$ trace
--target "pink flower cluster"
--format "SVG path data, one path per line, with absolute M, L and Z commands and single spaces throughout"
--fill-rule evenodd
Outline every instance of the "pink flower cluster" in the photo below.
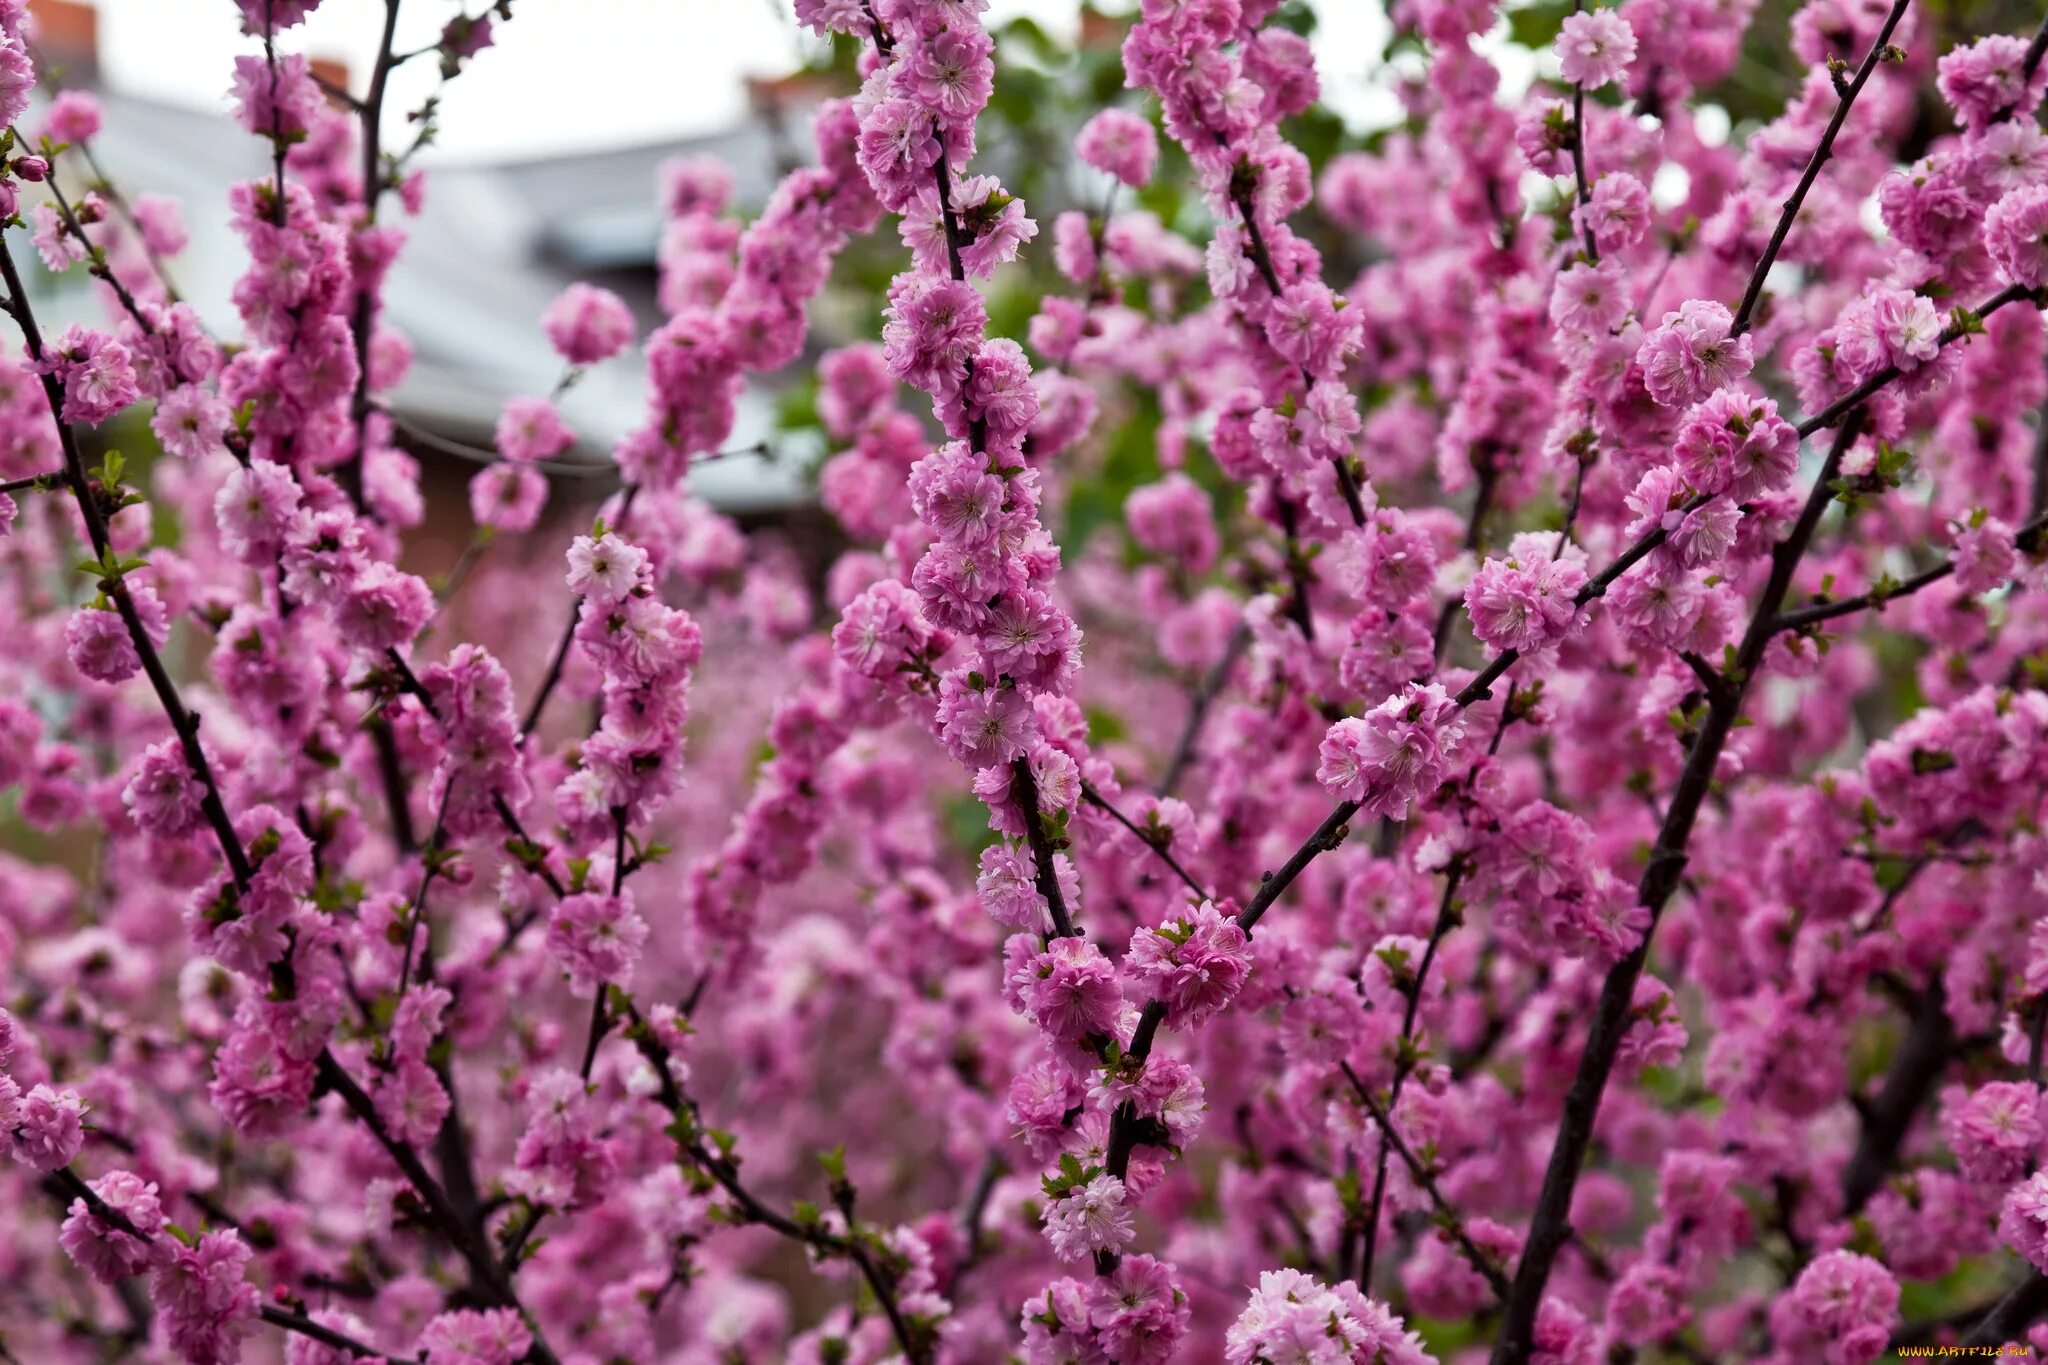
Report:
M 1496 3 L 1400 0 L 1399 126 L 1346 125 L 1291 10 L 1271 0 L 1155 0 L 1083 23 L 1084 45 L 1120 36 L 1122 95 L 1032 24 L 996 28 L 980 0 L 798 0 L 809 44 L 808 127 L 766 193 L 708 157 L 661 166 L 651 278 L 567 286 L 533 322 L 563 368 L 549 394 L 509 396 L 469 485 L 460 566 L 434 578 L 444 446 L 393 409 L 414 355 L 389 294 L 426 186 L 411 144 L 498 49 L 515 5 L 480 3 L 334 92 L 302 49 L 318 0 L 240 1 L 244 40 L 218 66 L 256 169 L 220 214 L 241 254 L 223 318 L 179 300 L 180 208 L 98 167 L 105 112 L 88 92 L 40 87 L 21 0 L 0 0 L 0 212 L 25 226 L 0 252 L 20 352 L 0 363 L 0 972 L 1 1336 L 22 1361 L 865 1362 L 1132 1365 L 1671 1359 L 1866 1364 L 1912 1344 L 2048 1344 L 2048 1048 L 2048 470 L 2048 163 L 2042 51 L 2026 34 L 1946 39 L 1904 0 L 1811 0 L 1790 15 L 1788 97 L 1730 134 L 1707 99 L 1751 49 L 1755 5 L 1653 0 L 1581 7 L 1509 83 Z M 814 452 L 815 506 L 735 519 L 705 502 L 695 465 Z M 645 377 L 647 402 L 606 452 L 562 397 L 594 365 Z M 85 277 L 98 320 L 53 319 L 37 270 Z M 418 57 L 440 68 L 432 104 L 391 74 Z M 602 456 L 620 476 L 602 495 L 563 474 Z M 761 444 L 727 448 L 749 411 L 774 413 Z

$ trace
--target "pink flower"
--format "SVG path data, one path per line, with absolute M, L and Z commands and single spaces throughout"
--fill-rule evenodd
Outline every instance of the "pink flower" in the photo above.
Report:
M 1617 1340 L 1631 1347 L 1650 1347 L 1684 1329 L 1692 1317 L 1686 1298 L 1687 1284 L 1676 1267 L 1640 1261 L 1623 1272 L 1608 1298 L 1607 1319 Z
M 864 31 L 869 22 L 864 0 L 796 0 L 795 11 L 798 21 L 813 33 L 823 36 L 833 32 L 856 34 Z
M 1937 83 L 1941 93 L 1955 111 L 1959 123 L 1967 129 L 1979 129 L 2001 117 L 2030 115 L 2039 103 L 2044 87 L 2048 87 L 2048 69 L 2037 64 L 2033 73 L 2026 73 L 2027 40 L 2017 36 L 1999 33 L 1951 50 L 1937 62 Z
M 896 390 L 881 348 L 869 342 L 835 349 L 825 354 L 819 365 L 820 389 L 818 403 L 821 420 L 831 434 L 843 440 L 879 422 L 894 409 Z
M 1909 375 L 1940 356 L 1943 325 L 1931 302 L 1924 296 L 1899 289 L 1880 287 L 1867 290 L 1843 309 L 1834 327 L 1835 367 L 1837 373 L 1857 383 L 1876 376 L 1891 367 Z M 1940 370 L 1930 371 L 1938 379 Z
M 157 1253 L 151 1241 L 161 1233 L 165 1222 L 157 1194 L 158 1187 L 125 1170 L 115 1170 L 87 1184 L 102 1203 L 124 1217 L 134 1232 L 125 1231 L 95 1214 L 82 1197 L 72 1200 L 60 1234 L 60 1242 L 71 1259 L 100 1283 L 112 1283 L 141 1273 L 151 1265 Z
M 1637 38 L 1629 22 L 1614 10 L 1594 9 L 1565 16 L 1555 44 L 1561 72 L 1566 81 L 1596 89 L 1619 79 L 1637 55 Z
M 1234 918 L 1223 916 L 1213 902 L 1205 901 L 1193 910 L 1156 927 L 1135 930 L 1125 962 L 1125 971 L 1167 1006 L 1167 1022 L 1177 1028 L 1191 1027 L 1224 1010 L 1237 995 L 1251 969 L 1252 960 L 1247 936 Z
M 1011 523 L 1005 512 L 1009 494 L 1004 482 L 986 469 L 983 461 L 961 441 L 943 445 L 916 463 L 910 472 L 909 485 L 913 510 L 940 539 L 969 550 L 987 546 Z
M 135 775 L 123 790 L 123 802 L 138 826 L 158 838 L 177 839 L 195 830 L 204 819 L 201 807 L 205 789 L 192 772 L 180 742 L 172 738 L 149 746 Z
M 1953 559 L 1957 586 L 1963 592 L 1974 595 L 1995 590 L 2011 579 L 2020 563 L 2015 531 L 2003 521 L 1979 512 L 1954 527 Z
M 937 716 L 948 751 L 964 765 L 974 769 L 1006 764 L 1023 755 L 1033 739 L 1032 714 L 1027 700 L 1015 688 L 990 685 L 976 689 L 954 675 L 948 675 L 943 684 Z
M 102 114 L 99 102 L 91 93 L 80 90 L 63 90 L 53 97 L 37 135 L 58 143 L 78 143 L 96 136 L 101 128 Z
M 252 1253 L 236 1231 L 207 1232 L 189 1246 L 173 1239 L 151 1277 L 150 1296 L 165 1325 L 170 1347 L 192 1365 L 228 1365 L 239 1358 L 240 1342 L 261 1306 L 258 1291 L 245 1277 Z
M 260 54 L 235 57 L 232 95 L 238 120 L 246 131 L 257 136 L 290 140 L 306 136 L 322 113 L 324 97 L 312 77 L 309 64 L 304 54 L 280 52 L 273 65 Z
M 646 552 L 616 536 L 608 534 L 594 538 L 586 536 L 577 537 L 567 554 L 568 567 L 567 584 L 572 592 L 604 602 L 618 601 L 639 586 L 647 572 L 648 560 Z
M 1347 718 L 1332 725 L 1321 744 L 1317 781 L 1335 798 L 1358 803 L 1366 816 L 1400 818 L 1411 801 L 1434 792 L 1464 732 L 1457 708 L 1439 684 L 1410 684 L 1399 694 L 1383 701 L 1361 718 Z
M 1532 653 L 1564 640 L 1584 618 L 1575 598 L 1587 580 L 1584 566 L 1575 558 L 1536 557 L 1532 559 L 1488 558 L 1466 589 L 1464 600 L 1477 638 L 1492 649 Z
M 1991 207 L 1984 220 L 1984 242 L 1994 261 L 2012 282 L 2035 289 L 2048 280 L 2048 185 L 2035 184 L 2012 190 Z
M 1723 493 L 1740 502 L 1786 488 L 1796 471 L 1799 440 L 1796 430 L 1780 417 L 1774 400 L 1752 396 L 1736 388 L 1720 388 L 1687 413 L 1674 448 L 1677 468 L 1696 492 Z
M 1124 515 L 1133 540 L 1143 549 L 1167 558 L 1190 574 L 1201 575 L 1214 565 L 1220 548 L 1213 507 L 1207 492 L 1184 473 L 1172 470 L 1159 481 L 1133 490 L 1124 501 Z
M 302 502 L 302 490 L 288 467 L 267 461 L 253 461 L 248 467 L 237 467 L 223 481 L 212 508 L 225 550 L 246 565 L 277 557 L 291 534 Z
M 1661 528 L 1667 534 L 1659 553 L 1673 558 L 1681 568 L 1698 569 L 1720 561 L 1734 547 L 1743 517 L 1742 509 L 1729 497 L 1716 498 L 1687 512 L 1694 490 L 1670 466 L 1658 466 L 1647 471 L 1624 502 L 1637 518 L 1626 527 L 1628 537 L 1639 538 Z
M 487 466 L 472 477 L 469 486 L 469 498 L 472 517 L 476 524 L 510 534 L 524 533 L 536 525 L 547 500 L 548 480 L 541 470 L 507 461 Z
M 533 1348 L 533 1337 L 515 1309 L 470 1310 L 466 1309 L 441 1314 L 427 1324 L 416 1346 L 428 1365 L 514 1365 Z
M 1650 396 L 1663 407 L 1682 407 L 1697 401 L 1706 394 L 1748 374 L 1754 362 L 1749 334 L 1731 338 L 1733 317 L 1725 307 L 1712 301 L 1689 300 L 1677 311 L 1666 314 L 1661 325 L 1645 339 L 1637 355 Z
M 981 343 L 986 316 L 980 295 L 968 284 L 924 274 L 905 274 L 891 284 L 883 331 L 885 355 L 891 374 L 901 381 L 936 393 L 955 386 L 964 378 L 969 359 Z
M 1110 1275 L 1096 1278 L 1089 1289 L 1085 1316 L 1086 1328 L 1104 1359 L 1136 1365 L 1165 1365 L 1177 1358 L 1178 1345 L 1186 1332 L 1190 1311 L 1185 1293 L 1174 1283 L 1172 1267 L 1151 1256 L 1125 1256 Z
M 2010 1190 L 2003 1201 L 1998 1222 L 1999 1236 L 2006 1246 L 2043 1273 L 2048 1273 L 2048 1170 L 2036 1173 Z
M 434 1070 L 421 1060 L 408 1058 L 381 1075 L 373 1098 L 379 1118 L 395 1138 L 417 1147 L 431 1144 L 449 1113 L 451 1101 Z
M 151 420 L 152 431 L 168 452 L 185 459 L 198 459 L 220 448 L 232 416 L 225 402 L 207 389 L 189 384 L 173 389 L 159 400 Z
M 1000 337 L 983 342 L 974 355 L 971 376 L 961 392 L 962 414 L 969 424 L 980 423 L 985 447 L 991 450 L 1019 446 L 1039 415 L 1039 401 L 1030 366 L 1018 344 Z
M 1943 1137 L 1953 1151 L 1966 1179 L 1988 1184 L 2003 1184 L 2018 1178 L 2040 1151 L 2044 1134 L 2038 1112 L 2039 1095 L 2036 1086 L 2021 1082 L 1990 1082 L 1965 1095 L 1945 1096 L 1942 1117 Z
M 140 394 L 127 348 L 107 335 L 74 324 L 46 347 L 40 371 L 55 376 L 64 389 L 63 420 L 92 426 L 100 424 L 139 400 Z
M 1405 1330 L 1403 1322 L 1380 1303 L 1364 1296 L 1348 1281 L 1329 1288 L 1302 1271 L 1283 1269 L 1263 1271 L 1246 1307 L 1229 1329 L 1224 1356 L 1227 1365 L 1251 1365 L 1280 1360 L 1347 1362 L 1378 1362 L 1382 1365 L 1428 1365 L 1432 1360 L 1416 1335 Z
M 882 100 L 862 116 L 857 159 L 882 206 L 899 211 L 917 197 L 931 182 L 931 169 L 941 154 L 932 116 L 910 99 L 893 98 Z
M 548 949 L 568 973 L 572 992 L 589 999 L 603 985 L 628 983 L 648 936 L 648 925 L 635 911 L 630 890 L 615 896 L 586 892 L 563 898 L 551 913 L 546 940 Z
M 950 124 L 967 127 L 987 104 L 993 85 L 993 41 L 977 21 L 948 24 L 916 42 L 907 62 L 899 68 L 898 90 Z
M 11 37 L 0 45 L 0 123 L 13 124 L 27 111 L 36 82 L 34 67 L 18 38 Z
M 553 404 L 549 400 L 533 397 L 516 397 L 507 401 L 496 426 L 495 441 L 498 449 L 505 458 L 517 462 L 528 462 L 549 459 L 561 453 L 573 444 L 574 437 Z
M 1042 933 L 1049 926 L 1047 903 L 1036 887 L 1035 872 L 1029 852 L 998 843 L 985 848 L 980 855 L 976 890 L 983 909 L 1001 924 Z
M 1141 187 L 1151 179 L 1158 153 L 1157 140 L 1151 123 L 1141 115 L 1125 110 L 1112 108 L 1096 113 L 1084 124 L 1075 141 L 1075 152 L 1084 163 L 1113 176 L 1128 187 Z
M 1583 230 L 1590 228 L 1602 252 L 1619 252 L 1633 246 L 1644 236 L 1652 221 L 1652 205 L 1649 193 L 1640 180 L 1624 172 L 1612 172 L 1601 176 L 1592 186 L 1588 200 L 1574 210 L 1575 223 Z M 1610 11 L 1595 11 L 1604 15 Z
M 579 282 L 572 284 L 549 305 L 541 326 L 559 355 L 573 365 L 592 365 L 619 354 L 631 344 L 636 330 L 634 320 L 623 300 L 609 290 Z
M 235 0 L 243 15 L 243 32 L 251 37 L 268 33 L 280 33 L 300 23 L 321 4 L 321 0 Z
M 1789 1348 L 1811 1343 L 1830 1365 L 1866 1365 L 1882 1356 L 1889 1347 L 1889 1334 L 1898 1321 L 1899 1288 L 1896 1279 L 1879 1262 L 1860 1254 L 1839 1250 L 1820 1254 L 1806 1266 L 1789 1292 L 1774 1305 L 1771 1317 L 1774 1330 L 1784 1327 L 1779 1343 Z
M 86 677 L 105 683 L 120 683 L 141 669 L 140 657 L 121 618 L 112 606 L 96 607 L 87 606 L 73 613 L 66 625 L 67 653 L 73 667 Z
M 77 1155 L 84 1141 L 83 1120 L 86 1104 L 74 1090 L 57 1091 L 47 1084 L 38 1084 L 19 1098 L 11 1134 L 1 1135 L 15 1161 L 34 1170 L 47 1173 L 68 1165 Z
M 1125 1006 L 1114 968 L 1093 943 L 1079 937 L 1058 937 L 1041 953 L 1031 953 L 1023 936 L 1015 936 L 1005 945 L 1011 961 L 1005 988 L 1021 1012 L 1031 1018 L 1048 1038 L 1063 1044 L 1079 1044 L 1089 1038 L 1113 1034 Z
M 89 247 L 79 234 L 73 231 L 53 205 L 45 203 L 34 206 L 29 215 L 35 224 L 31 239 L 45 268 L 54 274 L 61 274 L 89 257 Z
M 1550 318 L 1561 330 L 1588 335 L 1605 334 L 1621 324 L 1632 308 L 1625 274 L 1616 262 L 1604 259 L 1598 266 L 1579 261 L 1559 273 L 1553 286 L 1550 308 Z
M 1099 1251 L 1119 1252 L 1136 1239 L 1123 1181 L 1112 1175 L 1098 1174 L 1092 1179 L 1047 1201 L 1043 1215 L 1047 1239 L 1058 1258 L 1069 1261 L 1083 1259 Z
M 832 635 L 835 655 L 849 667 L 873 681 L 902 680 L 915 660 L 940 647 L 945 638 L 925 621 L 915 593 L 899 581 L 889 579 L 873 585 L 848 605 Z
M 383 561 L 374 561 L 357 576 L 339 605 L 335 620 L 345 640 L 359 650 L 380 651 L 409 644 L 431 617 L 435 606 L 434 594 L 422 578 L 402 572 Z
M 1312 282 L 1292 289 L 1270 304 L 1272 319 L 1267 334 L 1275 350 L 1316 378 L 1336 376 L 1357 352 L 1362 321 L 1356 309 L 1340 308 L 1338 298 L 1328 288 Z

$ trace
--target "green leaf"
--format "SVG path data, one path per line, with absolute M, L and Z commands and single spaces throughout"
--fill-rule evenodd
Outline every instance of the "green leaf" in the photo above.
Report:
M 1513 9 L 1507 13 L 1509 41 L 1530 49 L 1547 49 L 1553 45 L 1561 29 L 1564 19 L 1573 12 L 1573 6 L 1552 0 Z

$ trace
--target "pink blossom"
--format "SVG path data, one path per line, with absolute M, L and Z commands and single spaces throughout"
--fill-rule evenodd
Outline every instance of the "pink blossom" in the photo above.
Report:
M 1424 1365 L 1432 1361 L 1417 1336 L 1383 1305 L 1362 1295 L 1349 1281 L 1330 1288 L 1299 1271 L 1284 1269 L 1263 1271 L 1247 1305 L 1230 1328 L 1224 1357 L 1229 1365 L 1251 1365 L 1264 1360 L 1295 1359 L 1339 1362 L 1376 1361 L 1391 1365 Z
M 180 838 L 198 827 L 204 818 L 200 806 L 206 790 L 192 772 L 179 740 L 164 740 L 148 748 L 136 773 L 122 793 L 124 803 L 139 827 L 160 838 Z
M 151 420 L 151 429 L 167 451 L 184 459 L 198 459 L 220 448 L 230 421 L 230 414 L 225 403 L 207 390 L 190 384 L 172 390 L 159 400 Z
M 1994 261 L 2012 282 L 2034 289 L 2048 279 L 2048 185 L 2036 184 L 2013 190 L 1995 203 L 1984 217 L 1984 241 Z
M 471 516 L 478 526 L 513 534 L 529 531 L 536 525 L 547 500 L 548 484 L 546 476 L 533 467 L 510 462 L 502 462 L 485 467 L 472 477 L 469 487 Z
M 48 345 L 40 371 L 54 375 L 64 389 L 63 420 L 96 426 L 137 401 L 140 395 L 127 347 L 106 335 L 74 324 Z
M 100 1218 L 82 1197 L 71 1202 L 59 1239 L 72 1260 L 99 1282 L 110 1283 L 142 1273 L 154 1261 L 158 1252 L 151 1242 L 163 1232 L 164 1216 L 157 1195 L 158 1187 L 125 1170 L 115 1170 L 87 1184 L 99 1201 L 123 1217 L 132 1232 Z
M 1175 1027 L 1193 1027 L 1226 1008 L 1239 991 L 1251 969 L 1251 955 L 1246 935 L 1233 919 L 1223 916 L 1212 902 L 1204 901 L 1192 911 L 1157 927 L 1134 932 L 1125 962 L 1127 972 L 1167 1005 L 1167 1021 Z
M 59 1091 L 46 1084 L 37 1084 L 21 1096 L 13 1114 L 12 1132 L 8 1137 L 9 1152 L 18 1163 L 40 1172 L 51 1172 L 72 1162 L 84 1143 L 83 1120 L 86 1104 L 74 1090 Z
M 648 937 L 648 926 L 635 910 L 630 891 L 614 896 L 585 892 L 562 899 L 551 914 L 547 934 L 547 946 L 568 973 L 572 991 L 587 998 L 604 984 L 628 982 Z
M 2048 85 L 2048 71 L 2037 65 L 2031 73 L 2025 69 L 2026 41 L 2014 35 L 1998 34 L 1984 37 L 1972 44 L 1955 47 L 1941 57 L 1937 65 L 1939 89 L 1965 128 L 1980 128 L 2000 117 L 2031 115 L 2040 100 L 2044 87 Z
M 550 400 L 530 397 L 517 397 L 507 401 L 496 426 L 495 441 L 499 451 L 506 459 L 517 462 L 529 462 L 548 459 L 560 454 L 573 444 L 573 435 Z
M 1623 271 L 1613 261 L 1604 261 L 1597 265 L 1575 263 L 1559 273 L 1553 288 L 1550 307 L 1551 320 L 1562 330 L 1590 335 L 1605 333 L 1620 325 L 1630 310 L 1630 300 Z
M 1648 190 L 1640 180 L 1624 172 L 1613 172 L 1601 176 L 1593 185 L 1587 202 L 1574 209 L 1575 222 L 1583 230 L 1591 230 L 1602 252 L 1624 252 L 1642 239 L 1652 222 L 1652 204 Z M 1594 14 L 1606 14 L 1610 11 L 1595 11 Z
M 1595 9 L 1573 13 L 1565 17 L 1556 42 L 1556 51 L 1564 80 L 1590 88 L 1598 88 L 1619 79 L 1637 56 L 1636 34 L 1625 17 L 1613 10 Z
M 648 560 L 645 551 L 610 534 L 597 537 L 579 536 L 567 553 L 569 568 L 567 582 L 571 592 L 608 602 L 620 600 L 640 584 L 647 571 Z
M 1998 1219 L 2000 1239 L 2016 1254 L 2044 1273 L 2048 1273 L 2048 1172 L 2036 1172 L 2025 1181 L 2012 1187 L 2005 1196 Z
M 622 300 L 611 291 L 579 282 L 572 284 L 550 304 L 541 324 L 552 345 L 565 360 L 574 365 L 592 365 L 615 356 L 631 344 L 635 331 L 634 319 Z
M 1099 1174 L 1086 1183 L 1047 1201 L 1044 1213 L 1046 1235 L 1056 1255 L 1065 1260 L 1080 1260 L 1100 1251 L 1119 1252 L 1136 1237 L 1126 1204 L 1124 1183 L 1113 1175 Z
M 1967 1178 L 1981 1182 L 2002 1184 L 2018 1178 L 2039 1152 L 2044 1136 L 2037 1111 L 2039 1099 L 2036 1086 L 2017 1082 L 1991 1082 L 1966 1095 L 1952 1095 L 1943 1107 L 1943 1134 Z
M 1666 407 L 1684 407 L 1748 374 L 1754 362 L 1751 341 L 1747 334 L 1731 338 L 1733 318 L 1725 307 L 1711 301 L 1689 300 L 1676 311 L 1666 314 L 1661 325 L 1649 334 L 1637 356 L 1650 396 Z
M 1077 936 L 1054 939 L 1042 954 L 1020 949 L 1022 938 L 1009 939 L 1010 970 L 1005 989 L 1013 993 L 1020 1007 L 1050 1039 L 1063 1043 L 1078 1043 L 1089 1037 L 1113 1034 L 1124 1005 L 1114 969 L 1095 945 Z
M 1531 560 L 1488 558 L 1465 591 L 1465 602 L 1476 636 L 1490 647 L 1531 653 L 1564 640 L 1583 617 L 1575 597 L 1586 582 L 1585 567 L 1574 559 L 1537 557 Z
M 1127 186 L 1139 188 L 1151 179 L 1158 153 L 1156 137 L 1150 122 L 1141 116 L 1121 109 L 1107 109 L 1093 115 L 1082 127 L 1075 140 L 1075 152 L 1084 163 L 1113 176 Z
M 1341 720 L 1331 727 L 1322 743 L 1317 778 L 1324 788 L 1339 799 L 1358 803 L 1368 816 L 1400 817 L 1413 800 L 1433 792 L 1449 759 L 1456 753 L 1463 731 L 1457 709 L 1439 684 L 1413 684 L 1369 710 L 1364 717 Z
M 152 1274 L 149 1296 L 165 1322 L 171 1348 L 196 1365 L 225 1365 L 239 1358 L 241 1340 L 259 1311 L 260 1301 L 256 1287 L 246 1281 L 246 1269 L 252 1253 L 236 1231 L 206 1232 L 189 1245 L 175 1240 Z
M 514 1365 L 532 1349 L 533 1336 L 514 1309 L 472 1310 L 464 1309 L 437 1315 L 420 1335 L 417 1348 L 431 1365 Z

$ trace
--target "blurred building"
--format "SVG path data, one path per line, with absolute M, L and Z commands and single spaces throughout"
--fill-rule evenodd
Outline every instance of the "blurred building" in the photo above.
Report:
M 498 413 L 507 397 L 550 392 L 563 368 L 538 327 L 545 306 L 568 284 L 581 278 L 614 289 L 629 302 L 645 331 L 662 321 L 656 302 L 657 168 L 673 156 L 712 155 L 734 170 L 740 204 L 757 208 L 794 154 L 775 111 L 791 92 L 762 87 L 754 116 L 725 133 L 541 158 L 431 167 L 422 214 L 406 219 L 392 198 L 384 211 L 410 238 L 385 288 L 386 318 L 414 344 L 417 362 L 390 405 L 406 424 L 447 440 L 487 448 Z M 97 12 L 76 0 L 35 0 L 39 56 L 65 87 L 94 89 L 107 113 L 93 152 L 123 193 L 156 192 L 179 199 L 191 244 L 169 266 L 178 289 L 217 334 L 233 338 L 242 330 L 230 294 L 246 258 L 228 223 L 227 194 L 234 183 L 269 174 L 269 147 L 218 113 L 138 95 L 100 81 Z M 580 442 L 569 458 L 602 465 L 612 444 L 642 421 L 646 406 L 644 375 L 635 353 L 593 369 L 559 401 Z M 798 459 L 745 456 L 703 464 L 690 475 L 694 489 L 732 513 L 767 513 L 809 498 Z M 49 296 L 37 304 L 60 320 L 105 321 L 96 286 L 78 270 L 60 280 L 44 276 Z M 774 395 L 753 384 L 742 400 L 732 445 L 748 446 L 769 437 Z M 424 440 L 412 444 L 430 473 L 456 459 Z M 360 90 L 365 75 L 328 64 L 321 69 L 328 80 Z M 387 143 L 409 137 L 403 109 L 386 112 Z M 227 54 L 221 54 L 222 89 L 229 79 Z

